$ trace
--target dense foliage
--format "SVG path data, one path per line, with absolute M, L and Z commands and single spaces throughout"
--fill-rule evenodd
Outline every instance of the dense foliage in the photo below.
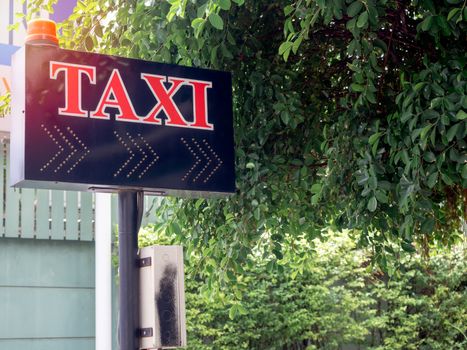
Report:
M 300 0 L 172 0 L 160 1 L 88 0 L 79 1 L 74 13 L 61 27 L 63 47 L 180 64 L 228 70 L 233 76 L 237 182 L 237 194 L 226 199 L 194 200 L 167 198 L 158 209 L 161 229 L 175 234 L 191 255 L 194 250 L 205 257 L 197 267 L 211 275 L 210 283 L 234 281 L 256 254 L 282 259 L 286 251 L 296 249 L 296 241 L 318 237 L 329 228 L 352 229 L 362 245 L 373 247 L 372 259 L 386 270 L 391 270 L 396 256 L 391 241 L 408 251 L 421 250 L 427 256 L 435 244 L 449 245 L 458 240 L 466 209 L 467 194 L 466 133 L 466 2 L 459 0 Z M 47 7 L 51 1 L 34 0 L 30 3 L 37 9 L 43 1 Z M 273 258 L 270 268 L 280 268 Z
M 437 254 L 427 265 L 419 255 L 403 255 L 404 268 L 401 273 L 390 278 L 368 267 L 369 253 L 355 247 L 353 240 L 344 234 L 329 234 L 331 239 L 324 243 L 314 241 L 316 253 L 305 262 L 296 264 L 299 254 L 285 257 L 289 261 L 282 274 L 267 268 L 268 259 L 256 258 L 254 266 L 248 267 L 239 283 L 244 284 L 246 288 L 241 305 L 237 301 L 232 289 L 215 296 L 203 297 L 204 278 L 192 274 L 187 280 L 187 312 L 189 349 L 197 350 L 262 349 L 292 350 L 308 349 L 346 349 L 353 345 L 364 349 L 431 349 L 464 349 L 467 345 L 467 335 L 465 331 L 467 320 L 467 263 L 463 247 L 456 247 L 452 253 Z M 141 245 L 151 244 L 155 241 L 171 244 L 170 240 L 149 228 L 142 234 Z M 309 242 L 302 241 L 297 249 L 301 253 L 307 253 L 311 248 Z
M 467 2 L 460 0 L 88 0 L 79 2 L 71 18 L 60 25 L 62 47 L 179 64 L 232 71 L 236 154 L 237 194 L 225 199 L 164 199 L 157 207 L 158 221 L 142 239 L 142 244 L 165 243 L 183 243 L 187 254 L 189 336 L 192 349 L 336 349 L 344 343 L 364 344 L 375 349 L 465 349 L 466 300 L 465 255 L 437 253 L 439 246 L 450 246 L 461 238 L 467 203 L 466 113 L 467 105 L 466 34 Z M 330 238 L 329 232 L 348 228 L 353 240 Z M 30 9 L 49 8 L 53 0 L 30 0 Z M 377 273 L 370 265 L 376 261 L 384 272 Z M 322 244 L 316 238 L 330 241 Z

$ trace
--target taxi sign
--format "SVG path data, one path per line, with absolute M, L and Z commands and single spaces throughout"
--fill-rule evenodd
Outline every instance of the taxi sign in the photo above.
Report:
M 13 56 L 11 178 L 13 186 L 70 190 L 116 191 L 122 189 L 134 189 L 163 194 L 198 196 L 209 194 L 227 194 L 235 191 L 231 75 L 225 72 L 66 50 L 51 46 L 26 45 Z

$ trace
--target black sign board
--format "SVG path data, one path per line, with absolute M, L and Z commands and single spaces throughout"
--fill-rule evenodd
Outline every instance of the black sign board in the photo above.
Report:
M 55 47 L 26 45 L 13 56 L 11 178 L 12 186 L 23 187 L 78 190 L 113 191 L 121 189 L 134 189 L 163 194 L 186 195 L 226 194 L 235 191 L 231 75 L 225 72 L 172 65 L 104 55 L 64 50 Z

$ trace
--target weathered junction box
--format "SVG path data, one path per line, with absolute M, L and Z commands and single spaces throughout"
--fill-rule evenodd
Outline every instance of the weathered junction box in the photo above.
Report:
M 183 251 L 181 246 L 152 246 L 142 248 L 140 254 L 140 334 L 141 338 L 140 349 L 168 349 L 186 346 L 186 326 L 183 257 Z

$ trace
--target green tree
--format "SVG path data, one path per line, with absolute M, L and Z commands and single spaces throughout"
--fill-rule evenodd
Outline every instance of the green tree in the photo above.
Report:
M 89 0 L 79 2 L 72 16 L 60 26 L 62 47 L 166 62 L 232 71 L 235 127 L 237 194 L 225 199 L 186 199 L 168 198 L 158 207 L 159 229 L 175 234 L 191 255 L 194 250 L 204 257 L 195 268 L 210 272 L 210 283 L 236 281 L 235 272 L 242 273 L 244 264 L 252 261 L 253 255 L 274 256 L 270 267 L 277 268 L 286 251 L 294 251 L 296 241 L 320 237 L 327 228 L 353 230 L 361 245 L 372 247 L 374 260 L 384 268 L 397 257 L 390 243 L 395 242 L 409 252 L 419 247 L 427 255 L 432 245 L 449 245 L 458 240 L 467 200 L 466 127 L 466 2 L 457 0 L 415 0 L 411 1 L 389 0 L 277 0 L 177 0 L 157 1 Z
M 467 345 L 467 336 L 464 329 L 467 322 L 466 251 L 461 245 L 436 253 L 428 263 L 418 254 L 406 253 L 394 247 L 401 255 L 403 266 L 400 272 L 389 277 L 369 265 L 371 251 L 367 249 L 358 249 L 353 239 L 346 233 L 323 232 L 327 239 L 324 243 L 318 240 L 296 242 L 296 252 L 286 252 L 281 263 L 282 271 L 269 269 L 270 257 L 255 256 L 253 265 L 245 267 L 245 271 L 236 283 L 244 286 L 243 296 L 238 300 L 236 288 L 228 288 L 219 293 L 205 293 L 205 280 L 201 274 L 191 274 L 186 280 L 186 292 L 188 347 L 194 350 L 228 350 L 232 349 L 271 350 L 284 350 L 341 349 L 353 344 L 362 349 L 386 350 L 405 349 L 464 349 Z M 169 245 L 177 238 L 147 227 L 140 236 L 140 245 L 151 245 L 155 241 Z M 196 264 L 203 256 L 195 255 L 190 259 Z M 314 249 L 314 254 L 309 254 L 310 249 Z

